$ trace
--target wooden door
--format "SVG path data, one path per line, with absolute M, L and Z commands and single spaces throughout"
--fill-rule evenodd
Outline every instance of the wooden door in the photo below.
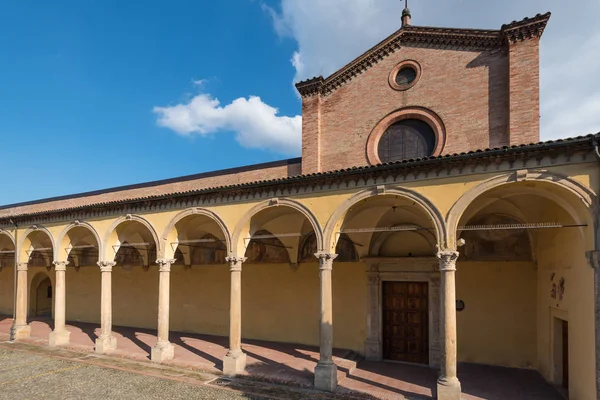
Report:
M 383 358 L 389 360 L 425 364 L 429 364 L 429 348 L 428 339 L 429 335 L 428 298 L 428 282 L 383 282 Z
M 569 344 L 568 337 L 568 322 L 563 320 L 562 323 L 562 351 L 563 355 L 562 359 L 563 363 L 562 372 L 563 370 L 562 385 L 563 387 L 569 389 L 569 361 L 568 342 Z

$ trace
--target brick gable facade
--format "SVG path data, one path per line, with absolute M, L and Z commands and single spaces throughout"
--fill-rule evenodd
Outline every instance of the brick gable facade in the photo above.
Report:
M 430 114 L 432 119 L 440 119 L 442 128 L 438 135 L 442 151 L 433 155 L 459 153 L 481 149 L 539 142 L 539 39 L 550 15 L 546 14 L 504 26 L 497 31 L 404 27 L 327 79 L 321 77 L 296 84 L 303 98 L 302 169 L 303 174 L 327 171 L 376 163 L 368 154 L 369 139 L 380 123 L 392 114 L 416 108 Z M 406 90 L 395 90 L 389 82 L 390 74 L 398 64 L 411 59 L 420 65 L 421 73 L 417 83 Z

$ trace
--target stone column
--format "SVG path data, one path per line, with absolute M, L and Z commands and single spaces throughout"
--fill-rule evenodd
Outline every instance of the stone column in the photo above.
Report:
M 460 400 L 461 396 L 461 385 L 457 377 L 457 343 L 455 279 L 456 263 L 459 253 L 451 250 L 439 251 L 437 255 L 440 261 L 441 281 L 441 317 L 442 345 L 441 372 L 437 384 L 437 400 Z
M 332 273 L 333 261 L 338 255 L 319 252 L 314 255 L 319 259 L 320 269 L 320 358 L 315 369 L 315 373 L 314 384 L 317 389 L 329 391 L 334 391 L 337 386 L 337 368 L 332 359 L 333 335 L 333 320 L 332 297 Z
M 27 324 L 28 302 L 28 277 L 27 279 L 28 262 L 17 263 L 17 283 L 15 309 L 15 318 L 12 325 L 10 335 L 10 340 L 15 340 L 30 337 L 31 327 Z
M 170 277 L 171 265 L 176 261 L 173 259 L 159 259 L 155 262 L 159 265 L 159 291 L 158 314 L 158 339 L 157 344 L 151 349 L 151 360 L 155 362 L 161 362 L 170 360 L 174 358 L 174 346 L 169 342 L 170 294 Z
M 98 353 L 105 353 L 117 348 L 116 338 L 112 334 L 112 270 L 116 263 L 108 261 L 99 261 L 98 265 L 101 271 L 101 333 L 100 337 L 96 339 L 95 350 Z
M 49 345 L 53 347 L 68 344 L 70 339 L 70 333 L 65 327 L 66 319 L 66 268 L 69 262 L 67 261 L 56 261 L 53 263 L 55 266 L 55 293 L 54 316 L 54 329 L 49 336 Z
M 372 264 L 367 268 L 368 288 L 367 328 L 367 338 L 365 342 L 365 355 L 367 360 L 380 361 L 382 360 L 381 350 L 379 312 L 379 287 L 380 283 L 379 272 L 379 268 L 378 264 Z
M 232 257 L 226 259 L 230 264 L 230 278 L 231 282 L 230 291 L 230 348 L 223 361 L 223 374 L 233 376 L 244 372 L 246 364 L 246 354 L 242 352 L 241 347 L 241 277 L 242 265 L 246 258 L 244 257 Z

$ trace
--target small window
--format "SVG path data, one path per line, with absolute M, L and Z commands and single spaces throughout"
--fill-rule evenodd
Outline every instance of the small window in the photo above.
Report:
M 417 73 L 415 69 L 409 66 L 407 66 L 400 69 L 395 78 L 395 81 L 398 86 L 404 86 L 412 84 L 415 80 L 417 76 Z
M 422 70 L 418 62 L 414 60 L 404 60 L 396 65 L 390 72 L 388 79 L 390 85 L 393 90 L 404 91 L 409 89 L 416 85 L 420 78 Z
M 385 163 L 403 160 L 421 158 L 430 156 L 433 152 L 436 140 L 434 131 L 426 122 L 415 119 L 406 119 L 395 123 L 388 127 L 382 136 L 378 144 L 378 154 L 381 162 Z

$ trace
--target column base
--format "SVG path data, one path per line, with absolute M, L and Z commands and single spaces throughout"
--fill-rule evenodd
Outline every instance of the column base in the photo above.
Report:
M 365 356 L 366 360 L 373 361 L 381 361 L 382 358 L 381 353 L 381 344 L 379 340 L 373 340 L 367 339 L 365 342 Z
M 31 329 L 30 325 L 26 324 L 24 325 L 14 325 L 11 327 L 10 334 L 10 341 L 22 339 L 29 338 L 31 333 Z
M 237 352 L 230 352 L 224 357 L 223 362 L 223 374 L 229 376 L 233 376 L 241 374 L 245 371 L 246 363 L 246 354 L 241 351 Z
M 116 337 L 111 335 L 109 336 L 102 336 L 96 339 L 95 344 L 95 352 L 100 354 L 104 354 L 113 350 L 117 349 L 117 342 Z
M 70 341 L 70 334 L 71 334 L 68 330 L 64 329 L 60 331 L 55 330 L 50 333 L 49 338 L 49 346 L 54 347 L 68 344 Z
M 323 363 L 319 362 L 315 368 L 314 381 L 314 385 L 316 389 L 326 391 L 333 392 L 337 387 L 338 382 L 337 379 L 337 366 L 332 362 L 327 363 Z
M 151 361 L 159 363 L 166 361 L 172 360 L 174 357 L 174 346 L 169 342 L 160 343 L 160 342 L 151 349 Z
M 449 379 L 445 378 L 439 378 L 437 384 L 437 400 L 461 400 L 461 386 L 460 381 L 456 378 Z

